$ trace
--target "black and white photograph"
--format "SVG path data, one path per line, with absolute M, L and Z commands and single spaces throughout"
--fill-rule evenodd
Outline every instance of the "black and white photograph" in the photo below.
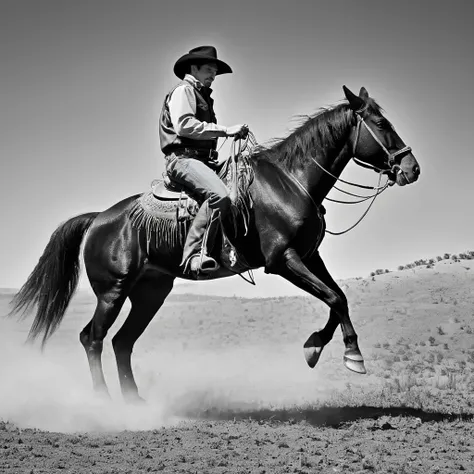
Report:
M 0 283 L 0 474 L 292 474 L 429 474 L 474 473 L 474 154 L 474 35 L 472 2 L 308 0 L 279 1 L 217 0 L 0 0 L 0 185 L 1 207 Z

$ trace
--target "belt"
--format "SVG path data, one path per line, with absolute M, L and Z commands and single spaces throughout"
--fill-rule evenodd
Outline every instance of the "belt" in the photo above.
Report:
M 184 156 L 188 157 L 195 158 L 201 161 L 205 161 L 216 160 L 218 157 L 218 151 L 211 149 L 197 149 L 185 147 L 186 148 L 178 148 L 171 151 L 170 154 L 172 153 L 178 156 Z

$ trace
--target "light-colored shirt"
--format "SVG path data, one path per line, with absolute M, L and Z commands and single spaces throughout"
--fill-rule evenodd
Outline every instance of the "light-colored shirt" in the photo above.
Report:
M 214 138 L 223 137 L 227 136 L 227 127 L 198 120 L 195 115 L 196 113 L 196 100 L 194 90 L 186 84 L 182 84 L 175 89 L 170 96 L 168 105 L 172 124 L 177 135 L 197 140 L 206 140 Z M 199 90 L 203 85 L 192 75 L 186 74 L 184 80 L 189 82 Z

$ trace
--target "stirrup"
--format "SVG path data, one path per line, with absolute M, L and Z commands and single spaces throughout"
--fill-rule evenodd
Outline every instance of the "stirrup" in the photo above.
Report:
M 209 274 L 214 272 L 220 268 L 219 263 L 213 258 L 206 255 L 194 254 L 189 260 L 189 271 L 193 273 L 200 274 L 200 273 L 205 274 Z

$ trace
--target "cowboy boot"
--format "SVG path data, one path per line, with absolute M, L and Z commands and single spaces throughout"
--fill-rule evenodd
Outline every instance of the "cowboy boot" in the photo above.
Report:
M 211 214 L 209 223 L 206 230 L 203 241 L 203 245 L 202 258 L 206 259 L 208 262 L 205 266 L 210 267 L 209 260 L 214 261 L 216 266 L 216 271 L 219 267 L 219 264 L 216 260 L 209 256 L 214 248 L 215 240 L 218 232 L 221 226 L 221 211 L 217 209 L 213 209 Z
M 184 272 L 189 271 L 197 276 L 199 273 L 208 274 L 216 271 L 219 267 L 218 262 L 208 255 L 212 250 L 219 225 L 219 216 L 220 212 L 218 210 L 210 211 L 207 200 L 201 207 L 196 215 L 188 232 L 183 251 L 183 259 L 181 265 L 184 265 Z

